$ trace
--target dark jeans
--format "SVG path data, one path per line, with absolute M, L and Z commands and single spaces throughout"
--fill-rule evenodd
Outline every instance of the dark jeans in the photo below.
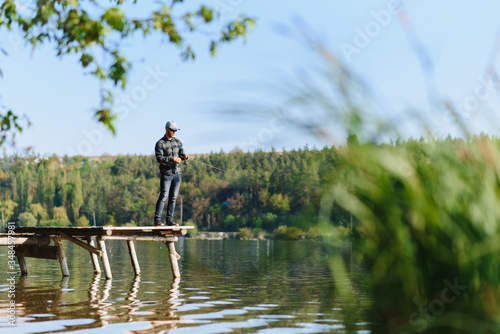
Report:
M 165 203 L 168 197 L 167 212 L 166 221 L 168 222 L 173 220 L 173 217 L 176 201 L 179 191 L 182 179 L 180 174 L 166 175 L 165 173 L 161 173 L 160 178 L 160 194 L 156 204 L 155 215 L 155 222 L 162 222 L 162 214 Z

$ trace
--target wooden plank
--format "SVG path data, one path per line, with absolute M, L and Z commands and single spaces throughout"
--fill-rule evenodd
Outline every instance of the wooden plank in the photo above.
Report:
M 89 252 L 97 255 L 100 256 L 102 255 L 102 251 L 99 250 L 69 235 L 63 232 L 60 232 L 64 239 L 68 240 L 85 249 L 89 251 Z
M 148 230 L 152 231 L 165 230 L 188 229 L 192 229 L 195 227 L 193 226 L 147 226 L 129 227 L 121 226 L 117 227 L 113 226 L 102 226 L 102 228 L 106 230 L 119 231 L 129 231 L 138 230 L 136 231 L 144 230 L 144 231 Z
M 142 241 L 178 241 L 178 237 L 174 236 L 162 237 L 164 236 L 101 236 L 103 237 L 99 237 L 103 240 L 123 240 Z
M 157 227 L 105 227 L 106 230 L 111 231 L 111 236 L 152 236 L 156 235 L 161 236 L 179 236 L 187 234 L 187 229 L 193 229 L 193 226 L 159 226 Z
M 63 249 L 62 244 L 61 236 L 57 235 L 59 236 L 54 236 L 53 239 L 55 245 L 58 249 L 58 259 L 60 264 L 62 276 L 64 277 L 68 277 L 70 276 L 68 267 L 67 262 L 67 258 Z
M 6 233 L 5 235 L 0 235 L 0 246 L 15 245 L 35 245 L 46 246 L 50 244 L 50 237 L 46 236 L 36 236 L 32 234 L 30 235 L 26 235 L 14 234 L 9 237 Z
M 136 253 L 134 243 L 132 240 L 128 240 L 127 243 L 132 264 L 134 271 L 134 272 L 136 276 L 141 274 L 140 268 Z
M 188 229 L 193 229 L 193 226 L 166 226 L 154 227 L 150 226 L 140 227 L 123 227 L 102 226 L 98 227 L 17 227 L 15 232 L 24 233 L 33 233 L 45 235 L 59 235 L 64 234 L 75 237 L 98 236 L 109 236 L 113 235 L 130 236 L 141 236 L 164 235 L 185 235 Z
M 58 251 L 57 247 L 53 246 L 39 246 L 33 245 L 35 246 L 16 246 L 14 249 L 16 256 L 21 257 L 43 258 L 46 259 L 54 259 L 54 260 L 58 259 Z
M 45 235 L 49 235 L 51 236 L 61 234 L 61 232 L 72 236 L 89 236 L 106 235 L 111 234 L 111 232 L 103 229 L 102 227 L 16 227 L 16 232 L 23 233 L 32 233 Z

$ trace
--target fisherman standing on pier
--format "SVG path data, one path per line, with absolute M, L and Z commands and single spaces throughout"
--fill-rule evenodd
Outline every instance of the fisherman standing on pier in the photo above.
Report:
M 180 164 L 182 160 L 189 160 L 189 155 L 185 154 L 181 141 L 175 137 L 176 131 L 180 130 L 174 121 L 167 121 L 165 128 L 165 135 L 155 144 L 155 153 L 156 159 L 159 164 L 160 172 L 160 194 L 156 204 L 154 223 L 155 226 L 163 226 L 162 218 L 162 214 L 165 203 L 168 198 L 167 208 L 166 225 L 171 226 L 179 225 L 173 221 L 173 217 L 175 206 L 181 183 L 181 173 Z

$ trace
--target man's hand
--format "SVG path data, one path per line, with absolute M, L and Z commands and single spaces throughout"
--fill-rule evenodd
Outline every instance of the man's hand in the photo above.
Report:
M 189 160 L 189 155 L 185 154 L 184 156 L 184 160 L 186 161 Z
M 174 162 L 178 163 L 182 163 L 180 162 L 182 161 L 180 157 L 176 157 L 172 160 L 174 160 Z

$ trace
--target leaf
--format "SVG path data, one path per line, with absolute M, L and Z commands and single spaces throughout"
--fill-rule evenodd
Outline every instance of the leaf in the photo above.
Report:
M 215 56 L 217 51 L 218 43 L 214 41 L 212 41 L 210 45 L 210 52 L 212 57 L 214 57 Z
M 107 10 L 106 11 L 102 16 L 102 20 L 107 22 L 109 26 L 113 29 L 118 31 L 123 32 L 124 29 L 126 24 L 125 14 L 123 10 L 121 8 L 115 7 Z
M 108 77 L 113 80 L 115 85 L 117 85 L 119 81 L 120 82 L 122 83 L 122 88 L 124 88 L 126 84 L 126 74 L 129 68 L 130 68 L 130 64 L 127 62 L 125 58 L 121 57 L 116 60 L 116 61 L 110 68 L 109 72 Z
M 93 63 L 94 58 L 90 55 L 86 54 L 82 54 L 81 59 L 80 57 L 80 62 L 81 62 L 83 67 L 86 68 L 92 61 Z
M 116 121 L 117 117 L 118 116 L 110 111 L 112 110 L 106 109 L 101 109 L 97 111 L 96 111 L 95 115 L 96 119 L 100 122 L 107 128 L 115 135 L 116 133 L 114 126 L 114 122 Z
M 205 6 L 202 6 L 200 10 L 198 11 L 198 15 L 202 17 L 207 24 L 213 20 L 213 10 Z

